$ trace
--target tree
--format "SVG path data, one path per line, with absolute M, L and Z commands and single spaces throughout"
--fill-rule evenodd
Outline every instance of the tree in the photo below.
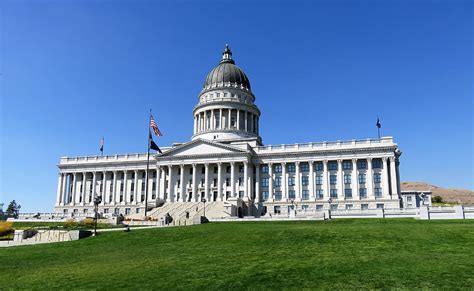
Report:
M 435 196 L 432 198 L 432 202 L 435 203 L 442 203 L 444 202 L 442 197 L 440 196 Z
M 7 217 L 19 218 L 18 217 L 19 211 L 21 207 L 21 205 L 18 205 L 15 200 L 13 200 L 9 203 L 8 207 L 6 211 Z

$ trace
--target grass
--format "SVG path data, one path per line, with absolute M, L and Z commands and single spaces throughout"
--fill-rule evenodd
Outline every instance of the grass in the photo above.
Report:
M 0 273 L 3 277 L 1 289 L 44 288 L 75 289 L 79 288 L 118 289 L 277 289 L 324 288 L 328 289 L 421 288 L 474 289 L 474 221 L 423 221 L 408 219 L 350 219 L 329 221 L 212 223 L 197 226 L 112 232 L 78 241 L 0 249 Z

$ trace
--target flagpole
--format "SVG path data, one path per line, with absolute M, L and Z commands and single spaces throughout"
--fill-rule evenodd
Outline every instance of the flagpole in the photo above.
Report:
M 149 169 L 150 151 L 150 142 L 151 144 L 150 138 L 151 134 L 150 130 L 151 114 L 151 110 L 150 108 L 149 115 L 149 121 L 147 125 L 148 130 L 148 134 L 147 139 L 148 139 L 147 158 L 146 178 L 145 185 L 145 220 L 147 216 L 148 198 L 148 190 L 149 176 L 148 178 L 149 173 Z

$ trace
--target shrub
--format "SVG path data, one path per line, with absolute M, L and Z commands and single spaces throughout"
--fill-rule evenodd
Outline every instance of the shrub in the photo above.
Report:
M 435 196 L 432 198 L 432 202 L 435 203 L 442 203 L 444 202 L 442 197 L 440 196 Z
M 78 226 L 77 222 L 73 219 L 68 219 L 64 224 L 64 228 L 69 229 L 76 228 Z
M 14 231 L 12 227 L 13 223 L 11 222 L 6 222 L 2 221 L 4 222 L 0 222 L 0 236 L 4 236 L 8 235 Z
M 94 220 L 91 218 L 87 218 L 83 220 L 81 224 L 86 227 L 93 227 L 94 225 Z

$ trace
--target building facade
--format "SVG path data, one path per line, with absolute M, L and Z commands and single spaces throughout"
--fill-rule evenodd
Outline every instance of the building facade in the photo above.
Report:
M 198 203 L 203 200 L 223 209 L 218 216 L 253 216 L 287 214 L 291 209 L 319 211 L 341 209 L 401 208 L 399 169 L 399 158 L 401 153 L 391 137 L 372 139 L 297 144 L 263 145 L 259 132 L 259 121 L 261 113 L 255 102 L 256 98 L 251 89 L 250 82 L 243 70 L 236 66 L 230 49 L 226 46 L 220 62 L 207 76 L 198 98 L 198 103 L 193 110 L 194 121 L 191 141 L 162 149 L 163 153 L 155 155 L 148 174 L 146 172 L 147 154 L 134 154 L 60 158 L 55 211 L 68 215 L 93 213 L 93 200 L 96 195 L 103 196 L 98 210 L 105 214 L 135 215 L 144 213 L 146 179 L 148 179 L 148 208 Z

